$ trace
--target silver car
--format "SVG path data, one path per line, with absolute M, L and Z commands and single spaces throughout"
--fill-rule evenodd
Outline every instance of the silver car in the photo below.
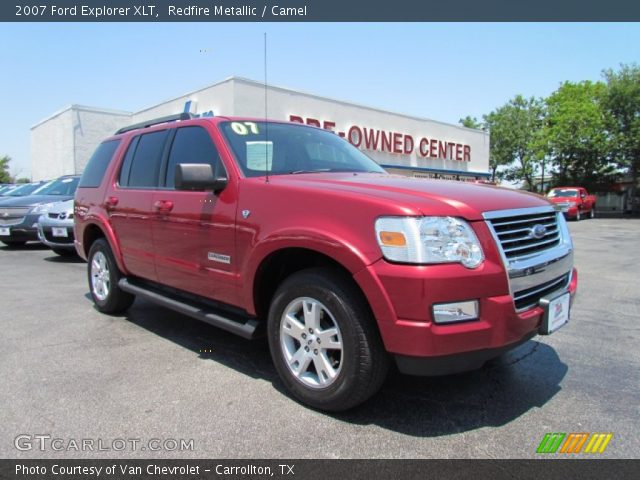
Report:
M 64 201 L 53 204 L 49 209 L 48 212 L 40 216 L 38 220 L 38 236 L 40 241 L 51 248 L 57 255 L 67 256 L 76 255 L 74 244 L 74 233 L 73 229 L 74 223 L 73 217 L 74 207 L 74 199 Z

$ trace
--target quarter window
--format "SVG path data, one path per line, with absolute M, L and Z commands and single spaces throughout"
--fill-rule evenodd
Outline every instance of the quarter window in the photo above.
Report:
M 163 130 L 141 135 L 136 145 L 132 142 L 126 157 L 129 157 L 129 151 L 135 150 L 132 154 L 132 159 L 130 162 L 130 168 L 127 162 L 128 158 L 125 159 L 121 173 L 120 184 L 132 188 L 137 188 L 154 187 L 158 186 L 158 178 L 162 155 L 168 130 Z M 125 183 L 123 177 L 129 169 L 128 179 Z

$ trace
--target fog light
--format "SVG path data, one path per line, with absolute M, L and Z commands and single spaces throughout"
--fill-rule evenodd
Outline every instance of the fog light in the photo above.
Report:
M 478 319 L 478 312 L 479 308 L 477 300 L 472 300 L 470 301 L 457 302 L 438 304 L 434 304 L 433 309 L 433 315 L 435 323 L 442 324 L 473 320 Z

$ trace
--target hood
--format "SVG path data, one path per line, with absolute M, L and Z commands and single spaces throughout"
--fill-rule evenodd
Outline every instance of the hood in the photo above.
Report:
M 60 213 L 64 212 L 68 213 L 72 213 L 74 209 L 74 199 L 63 201 L 55 203 L 48 211 L 48 213 Z
M 295 184 L 304 183 L 303 187 L 325 190 L 342 190 L 358 194 L 377 197 L 420 214 L 427 215 L 431 214 L 457 216 L 472 220 L 483 220 L 482 213 L 497 210 L 550 206 L 550 201 L 539 195 L 490 185 L 469 183 L 456 181 L 434 180 L 375 173 L 314 173 L 310 174 L 287 175 L 270 177 L 270 181 Z
M 40 204 L 65 201 L 73 198 L 73 196 L 61 195 L 29 195 L 22 197 L 6 197 L 0 200 L 0 205 L 4 207 L 24 207 L 35 206 Z

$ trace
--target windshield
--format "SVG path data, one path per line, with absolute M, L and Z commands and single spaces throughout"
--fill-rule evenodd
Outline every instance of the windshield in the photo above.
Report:
M 578 195 L 578 191 L 576 190 L 551 190 L 548 194 L 549 199 L 550 198 L 564 198 L 577 197 Z
M 65 177 L 53 181 L 43 186 L 33 193 L 35 194 L 42 195 L 49 195 L 72 196 L 75 192 L 79 181 L 79 177 Z
M 269 175 L 323 172 L 385 172 L 379 165 L 359 150 L 332 132 L 302 125 L 258 122 L 226 122 L 221 124 L 221 129 L 230 146 L 241 169 L 247 177 L 263 176 L 268 171 Z
M 30 183 L 15 188 L 11 190 L 6 193 L 7 196 L 23 196 L 30 195 L 40 187 L 43 185 L 40 183 Z

